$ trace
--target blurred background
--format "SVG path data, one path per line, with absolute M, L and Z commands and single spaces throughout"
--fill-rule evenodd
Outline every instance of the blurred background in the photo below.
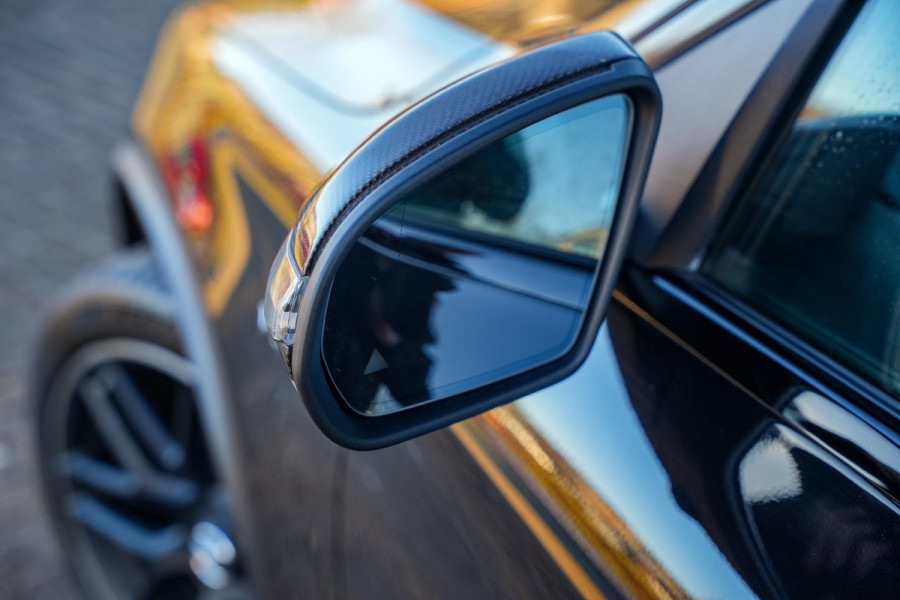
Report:
M 161 26 L 176 2 L 172 0 L 1 0 L 0 5 L 0 247 L 0 537 L 0 599 L 24 598 L 78 598 L 42 502 L 34 448 L 32 412 L 23 383 L 29 350 L 44 312 L 63 283 L 110 251 L 114 245 L 108 156 L 114 144 L 126 135 L 129 114 L 136 97 Z

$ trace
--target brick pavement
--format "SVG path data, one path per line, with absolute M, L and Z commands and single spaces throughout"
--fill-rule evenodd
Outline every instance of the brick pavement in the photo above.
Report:
M 0 600 L 35 599 L 69 599 L 77 596 L 40 501 L 32 425 L 32 407 L 26 405 L 23 371 L 37 323 L 56 290 L 83 268 L 109 252 L 115 244 L 110 206 L 108 156 L 115 142 L 125 135 L 129 110 L 135 98 L 159 28 L 176 2 L 169 0 L 0 0 Z

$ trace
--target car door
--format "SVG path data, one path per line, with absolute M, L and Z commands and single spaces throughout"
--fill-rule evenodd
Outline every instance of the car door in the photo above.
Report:
M 897 518 L 895 475 L 898 464 L 896 426 L 897 180 L 897 102 L 896 4 L 874 2 L 833 6 L 832 23 L 805 53 L 797 45 L 797 35 L 812 36 L 810 23 L 795 30 L 713 153 L 645 267 L 632 267 L 620 289 L 623 304 L 709 369 L 705 378 L 678 360 L 629 341 L 640 328 L 609 321 L 613 345 L 634 353 L 617 352 L 634 405 L 672 479 L 671 487 L 679 505 L 695 516 L 755 594 L 770 597 L 890 597 L 896 584 Z M 712 383 L 727 383 L 724 389 L 709 389 Z
M 896 47 L 900 9 L 895 2 L 866 1 L 839 42 L 836 34 L 826 41 L 792 95 L 777 126 L 764 138 L 762 151 L 745 177 L 738 179 L 736 201 L 705 252 L 698 272 L 673 285 L 732 334 L 715 345 L 716 333 L 708 335 L 703 354 L 773 412 L 738 461 L 737 472 L 740 499 L 754 548 L 765 560 L 773 594 L 795 597 L 891 597 L 898 583 L 897 471 L 900 463 L 897 440 L 900 292 L 900 111 L 900 55 Z M 858 7 L 852 6 L 843 21 L 848 22 Z
M 898 533 L 897 478 L 898 327 L 897 156 L 897 5 L 887 0 L 865 3 L 819 2 L 795 28 L 719 142 L 667 228 L 641 247 L 625 270 L 604 326 L 587 361 L 574 376 L 548 389 L 474 419 L 395 447 L 373 452 L 338 452 L 333 506 L 334 597 L 774 597 L 886 597 L 897 584 Z

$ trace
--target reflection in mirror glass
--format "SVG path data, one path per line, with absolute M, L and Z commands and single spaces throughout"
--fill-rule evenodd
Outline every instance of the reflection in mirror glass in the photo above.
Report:
M 586 103 L 545 119 L 484 148 L 400 198 L 354 245 L 336 274 L 328 304 L 323 339 L 323 359 L 330 378 L 346 402 L 358 412 L 371 415 L 386 414 L 488 385 L 561 356 L 576 339 L 616 207 L 632 120 L 630 101 L 621 94 Z

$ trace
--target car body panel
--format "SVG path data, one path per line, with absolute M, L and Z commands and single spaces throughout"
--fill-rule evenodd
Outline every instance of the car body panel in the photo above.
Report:
M 376 128 L 412 102 L 466 74 L 515 54 L 514 46 L 492 40 L 445 17 L 401 0 L 367 0 L 322 7 L 313 5 L 289 14 L 242 14 L 234 16 L 210 41 L 210 58 L 215 69 L 236 84 L 265 115 L 321 173 L 332 169 Z
M 780 412 L 797 391 L 788 381 L 835 399 L 812 375 L 786 377 L 797 369 L 773 360 L 755 371 L 741 370 L 726 349 L 745 343 L 742 327 L 727 324 L 670 281 L 648 276 L 632 263 L 588 360 L 571 378 L 511 405 L 393 448 L 363 454 L 334 446 L 311 422 L 257 320 L 270 260 L 311 191 L 345 154 L 391 115 L 452 78 L 575 26 L 587 30 L 620 24 L 663 62 L 657 72 L 665 106 L 660 148 L 647 184 L 644 235 L 656 236 L 667 223 L 716 142 L 809 2 L 730 3 L 716 22 L 735 16 L 727 39 L 706 25 L 673 36 L 658 26 L 688 10 L 690 2 L 624 2 L 605 14 L 580 2 L 429 2 L 430 8 L 366 2 L 308 6 L 205 3 L 185 7 L 168 24 L 133 118 L 134 133 L 168 189 L 169 200 L 183 231 L 218 355 L 218 367 L 240 441 L 249 527 L 257 532 L 264 559 L 253 568 L 264 595 L 289 596 L 304 590 L 317 597 L 545 597 L 724 598 L 804 596 L 803 590 L 835 590 L 835 597 L 852 597 L 855 589 L 877 592 L 896 584 L 885 557 L 896 557 L 896 504 L 857 456 L 839 452 L 793 413 Z M 317 78 L 312 65 L 287 75 L 270 65 L 289 63 L 305 52 L 322 52 L 333 65 L 370 77 L 358 99 L 331 73 L 315 84 L 335 101 L 326 102 L 290 77 Z M 399 68 L 384 80 L 368 72 L 368 62 L 352 63 L 361 45 L 386 58 L 422 49 L 414 78 Z M 370 22 L 347 34 L 345 46 L 329 46 L 329 19 L 364 18 L 374 6 L 395 7 L 386 27 Z M 308 28 L 321 27 L 316 44 L 290 39 L 289 27 Z M 717 84 L 734 92 L 719 105 L 710 102 Z M 456 45 L 444 48 L 425 33 L 447 33 Z M 211 206 L 212 220 L 195 219 L 206 198 Z M 716 56 L 730 56 L 737 68 L 716 68 Z M 269 53 L 235 41 L 235 30 Z M 694 131 L 683 128 L 709 112 L 712 116 Z M 834 552 L 805 556 L 804 551 L 824 545 Z M 754 55 L 741 55 L 765 31 Z M 264 34 L 269 26 L 283 29 L 270 40 Z M 770 356 L 754 346 L 746 356 Z

